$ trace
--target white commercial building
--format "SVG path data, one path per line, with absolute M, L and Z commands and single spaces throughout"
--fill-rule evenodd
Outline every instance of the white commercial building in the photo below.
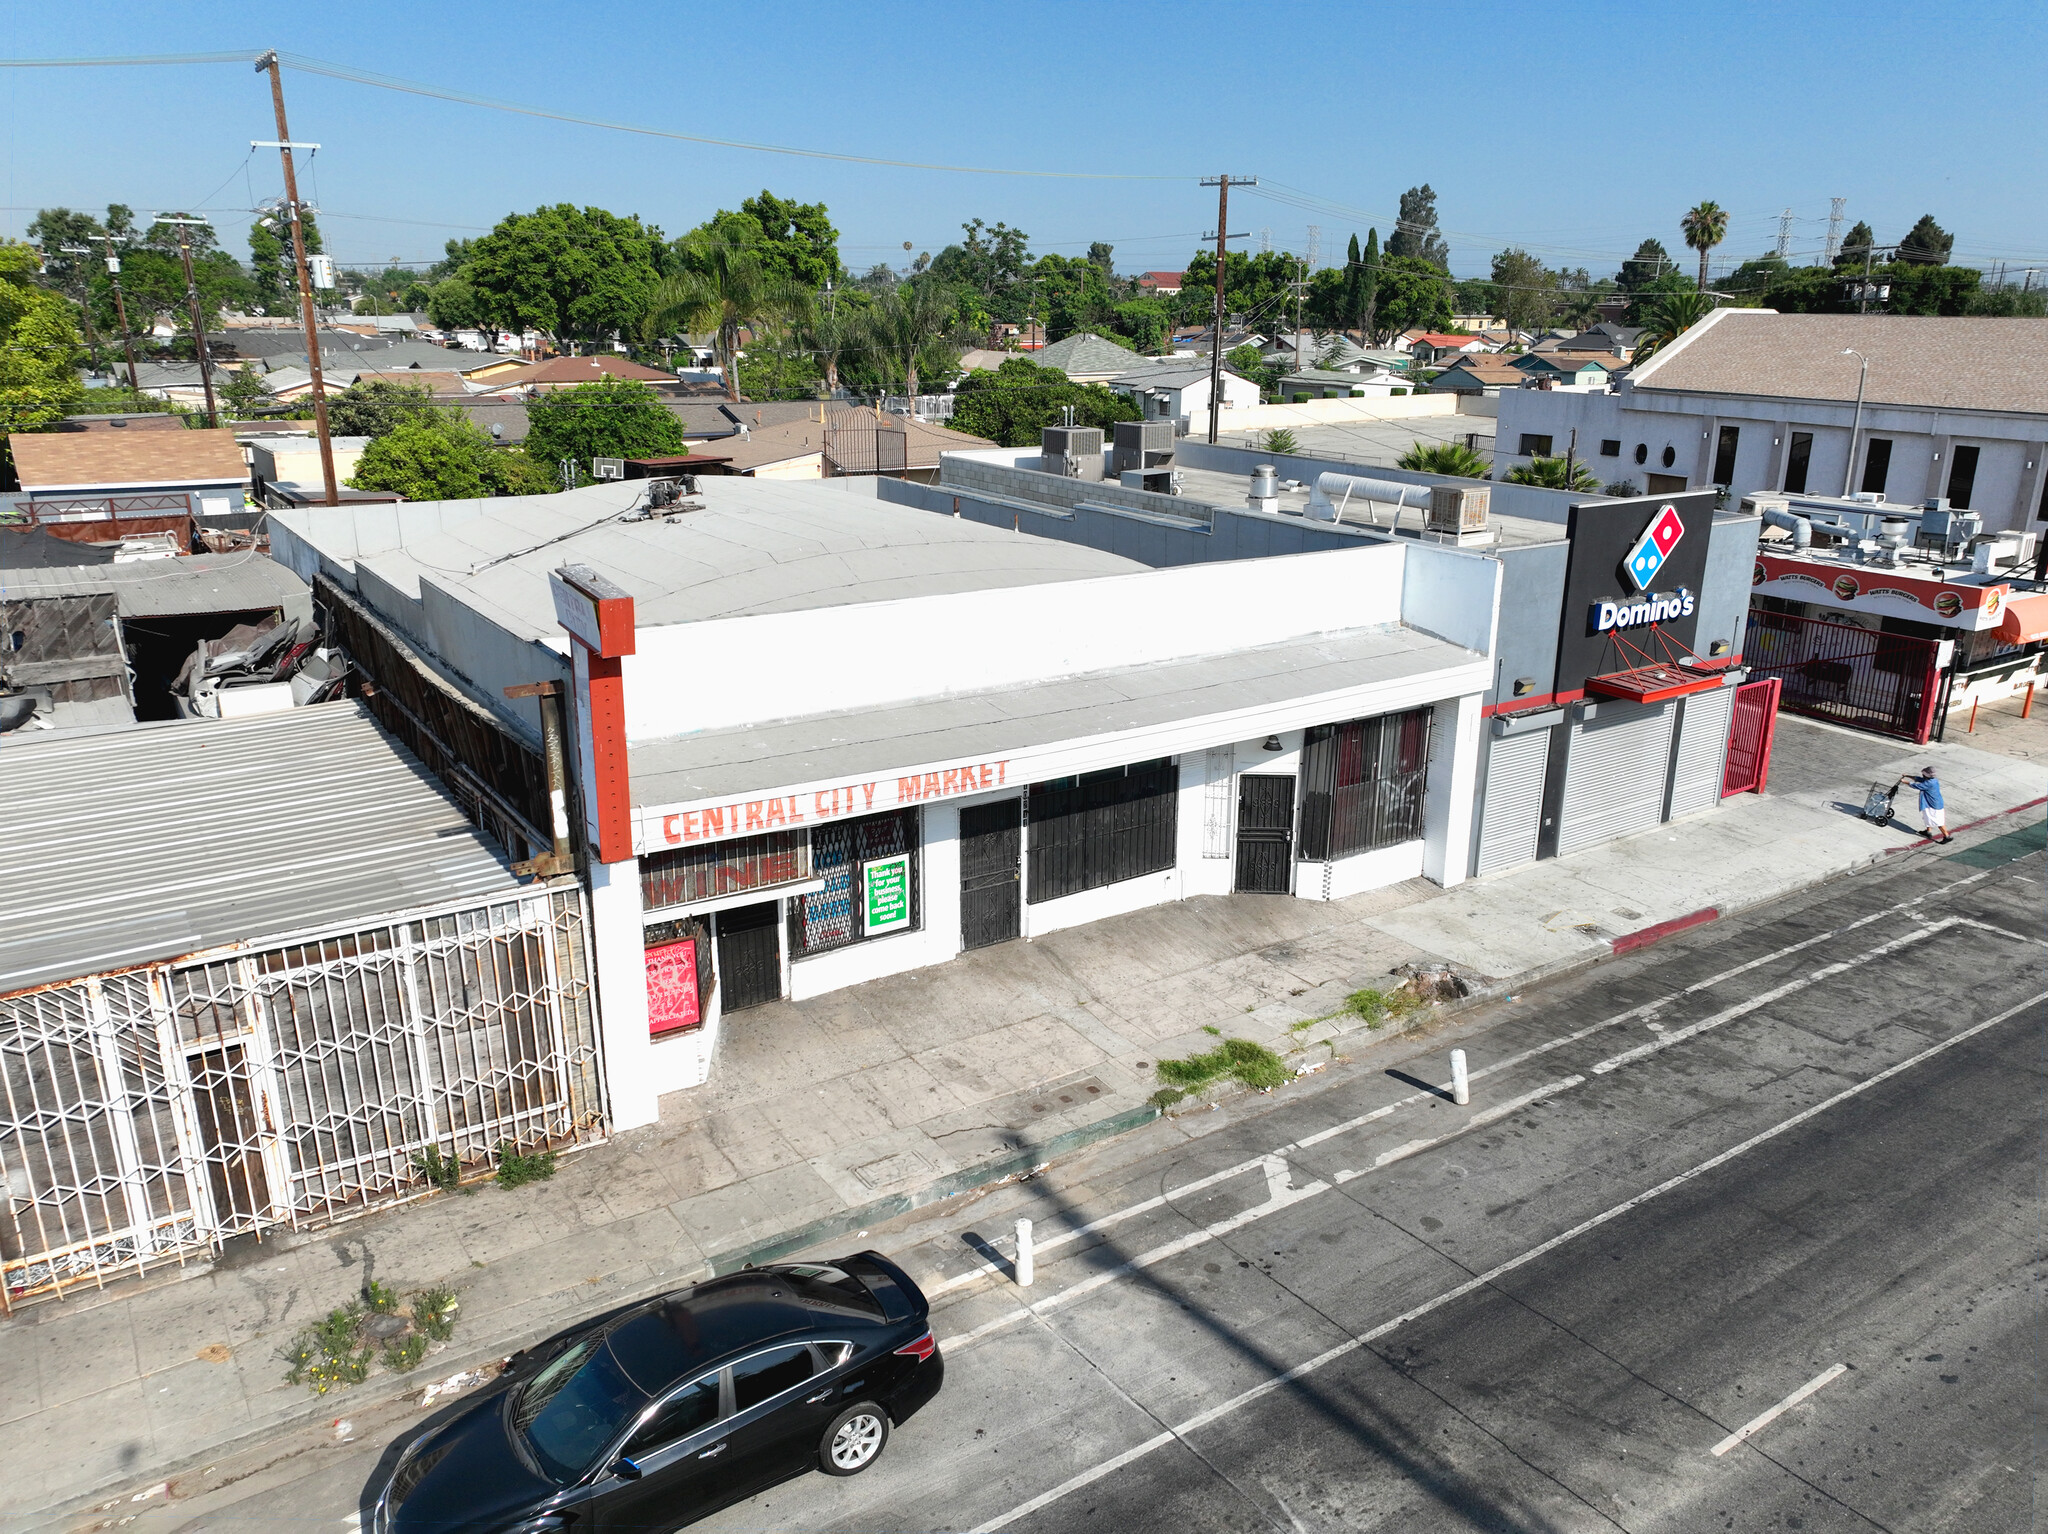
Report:
M 874 484 L 795 484 L 714 478 L 669 512 L 637 509 L 638 486 L 602 486 L 552 497 L 400 508 L 305 508 L 277 516 L 279 557 L 345 591 L 436 670 L 529 741 L 540 739 L 538 700 L 505 688 L 564 682 L 570 702 L 612 1125 L 651 1121 L 657 1095 L 704 1082 L 723 1032 L 759 1002 L 823 992 L 1161 902 L 1241 891 L 1329 899 L 1419 876 L 1454 884 L 1468 871 L 1483 695 L 1491 684 L 1501 565 L 1479 553 L 1408 540 L 1157 570 L 1105 552 L 879 499 Z
M 1661 494 L 1713 486 L 1727 489 L 1730 505 L 1751 494 L 1871 495 L 1908 506 L 1944 498 L 1952 509 L 1979 512 L 1986 532 L 2027 530 L 2048 507 L 2048 320 L 1795 314 L 1755 309 L 1719 309 L 1605 392 L 1503 391 L 1496 440 L 1496 474 L 1538 456 L 1573 454 L 1608 484 L 1629 479 L 1643 493 Z

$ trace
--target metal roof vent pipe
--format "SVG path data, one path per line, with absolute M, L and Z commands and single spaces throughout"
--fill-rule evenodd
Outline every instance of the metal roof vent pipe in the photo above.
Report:
M 1251 509 L 1269 513 L 1278 512 L 1278 498 L 1277 467 L 1271 464 L 1258 464 L 1252 470 L 1247 503 Z

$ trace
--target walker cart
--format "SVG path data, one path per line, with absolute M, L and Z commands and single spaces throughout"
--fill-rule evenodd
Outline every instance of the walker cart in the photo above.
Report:
M 1881 826 L 1886 826 L 1891 822 L 1893 801 L 1899 786 L 1897 782 L 1887 784 L 1872 784 L 1862 811 L 1862 818 Z

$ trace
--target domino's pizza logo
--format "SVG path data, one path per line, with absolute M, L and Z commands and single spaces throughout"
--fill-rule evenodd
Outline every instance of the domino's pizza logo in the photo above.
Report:
M 1683 521 L 1674 506 L 1664 505 L 1624 560 L 1624 569 L 1633 586 L 1640 591 L 1647 591 L 1684 533 Z

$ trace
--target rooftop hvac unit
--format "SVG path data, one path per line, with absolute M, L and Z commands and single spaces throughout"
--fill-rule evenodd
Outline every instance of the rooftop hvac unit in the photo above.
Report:
M 1103 479 L 1103 434 L 1100 428 L 1084 427 L 1044 427 L 1042 431 L 1041 461 L 1044 471 L 1069 478 L 1096 481 Z
M 1487 532 L 1490 507 L 1490 487 L 1431 486 L 1426 531 L 1433 534 L 1461 537 Z
M 1127 472 L 1167 468 L 1173 464 L 1175 445 L 1175 423 L 1169 419 L 1118 422 L 1113 425 L 1113 468 L 1119 478 Z

